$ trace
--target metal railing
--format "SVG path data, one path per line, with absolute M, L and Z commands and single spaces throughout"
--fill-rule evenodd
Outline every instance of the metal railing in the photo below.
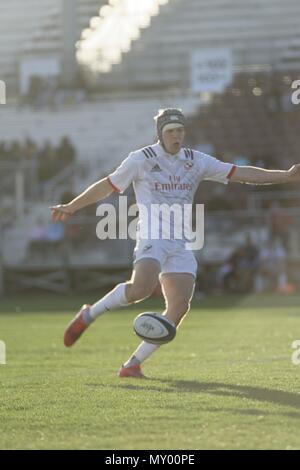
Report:
M 44 183 L 39 183 L 39 193 L 42 200 L 45 201 L 59 200 L 59 199 L 68 186 L 72 187 L 74 178 L 76 175 L 80 174 L 81 166 L 76 162 L 74 162 L 64 168 L 58 173 L 50 179 Z

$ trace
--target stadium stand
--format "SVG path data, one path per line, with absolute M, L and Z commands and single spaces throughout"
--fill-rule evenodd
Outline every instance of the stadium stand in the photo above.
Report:
M 78 161 L 69 165 L 47 182 L 39 194 L 40 201 L 44 199 L 45 203 L 33 204 L 29 200 L 25 205 L 23 219 L 19 217 L 18 227 L 24 223 L 26 227 L 20 233 L 20 242 L 17 249 L 12 249 L 19 229 L 12 228 L 7 231 L 7 245 L 5 251 L 5 259 L 8 264 L 17 264 L 26 258 L 26 251 L 29 241 L 30 228 L 41 212 L 47 213 L 49 204 L 59 202 L 62 195 L 66 189 L 66 185 L 74 192 L 81 191 L 89 184 L 114 169 L 133 148 L 138 148 L 154 141 L 155 137 L 153 117 L 161 105 L 168 106 L 172 103 L 182 107 L 189 113 L 195 112 L 195 102 L 192 95 L 171 95 L 168 99 L 165 94 L 164 99 L 150 97 L 142 99 L 104 100 L 93 103 L 82 103 L 79 108 L 68 108 L 64 107 L 58 112 L 50 112 L 46 110 L 32 112 L 29 108 L 18 109 L 8 106 L 0 109 L 0 113 L 5 121 L 5 126 L 0 129 L 0 140 L 14 140 L 20 138 L 33 137 L 39 146 L 43 146 L 46 139 L 54 146 L 58 146 L 64 135 L 68 136 L 75 148 Z
M 65 59 L 69 57 L 69 52 L 66 48 L 64 34 L 64 19 L 63 14 L 64 10 L 68 5 L 69 0 L 43 0 L 43 2 L 36 0 L 27 0 L 25 5 L 22 0 L 13 0 L 9 2 L 1 2 L 0 7 L 0 29 L 1 33 L 0 50 L 0 63 L 1 79 L 10 84 L 9 88 L 17 91 L 20 77 L 19 74 L 23 58 L 29 58 L 27 59 L 54 57 L 58 62 L 63 64 Z M 107 2 L 103 0 L 72 0 L 73 5 L 75 2 L 75 14 L 74 35 L 75 41 L 80 38 L 82 30 L 88 26 L 90 18 L 98 14 L 100 7 Z M 75 44 L 73 41 L 73 47 L 75 52 Z
M 102 54 L 96 55 L 97 60 L 79 56 L 91 85 L 106 88 L 129 88 L 133 89 L 151 87 L 161 88 L 176 87 L 184 89 L 190 86 L 190 59 L 192 51 L 199 48 L 230 48 L 233 53 L 233 65 L 238 68 L 247 66 L 272 65 L 281 61 L 285 54 L 292 50 L 299 39 L 298 19 L 300 12 L 300 3 L 296 0 L 290 0 L 284 3 L 279 0 L 267 1 L 252 0 L 245 2 L 237 2 L 232 0 L 177 0 L 173 0 L 161 6 L 160 14 L 152 18 L 151 27 L 142 30 L 139 40 L 133 42 L 130 52 L 123 54 L 121 63 L 113 65 L 111 74 L 93 74 L 93 69 L 101 62 Z M 97 30 L 94 34 L 97 49 L 101 49 L 102 41 L 97 42 Z M 83 37 L 79 46 L 79 53 L 88 40 Z M 106 49 L 110 46 L 106 41 L 103 45 Z M 294 51 L 299 65 L 299 58 Z
M 300 108 L 291 103 L 291 83 L 298 77 L 295 70 L 283 72 L 240 73 L 235 75 L 234 82 L 227 88 L 223 94 L 211 96 L 210 102 L 206 105 L 202 105 L 198 113 L 189 120 L 189 138 L 192 145 L 196 145 L 202 142 L 210 142 L 218 155 L 227 154 L 247 157 L 253 165 L 258 162 L 264 162 L 265 166 L 281 165 L 283 160 L 286 166 L 297 160 L 300 141 L 296 130 L 299 122 L 300 114 Z

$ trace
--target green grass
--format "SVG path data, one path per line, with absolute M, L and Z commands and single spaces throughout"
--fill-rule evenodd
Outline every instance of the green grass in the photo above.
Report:
M 150 378 L 147 382 L 134 379 L 119 379 L 116 375 L 118 368 L 136 347 L 138 342 L 132 331 L 132 320 L 137 313 L 151 309 L 159 310 L 160 302 L 148 302 L 131 309 L 106 314 L 91 327 L 74 348 L 67 350 L 62 345 L 62 331 L 83 299 L 46 295 L 35 298 L 29 295 L 0 302 L 0 339 L 7 343 L 7 365 L 0 365 L 0 449 L 300 449 L 300 367 L 291 363 L 291 343 L 300 337 L 300 320 L 299 297 L 264 296 L 245 298 L 218 298 L 194 303 L 174 342 L 164 346 L 145 363 L 144 371 Z

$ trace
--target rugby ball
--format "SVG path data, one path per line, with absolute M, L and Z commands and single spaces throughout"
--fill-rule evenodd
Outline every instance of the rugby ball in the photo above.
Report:
M 136 317 L 133 324 L 134 332 L 142 339 L 147 342 L 155 344 L 164 344 L 169 342 L 175 338 L 176 332 L 176 327 L 174 323 L 163 315 L 153 312 L 146 312 L 141 314 Z

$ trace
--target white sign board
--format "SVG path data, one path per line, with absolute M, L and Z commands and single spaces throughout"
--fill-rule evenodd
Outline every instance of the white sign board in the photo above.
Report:
M 218 48 L 220 49 L 202 49 L 194 50 L 191 55 L 191 87 L 193 92 L 221 92 L 232 82 L 233 74 L 233 68 L 232 53 L 230 49 Z

